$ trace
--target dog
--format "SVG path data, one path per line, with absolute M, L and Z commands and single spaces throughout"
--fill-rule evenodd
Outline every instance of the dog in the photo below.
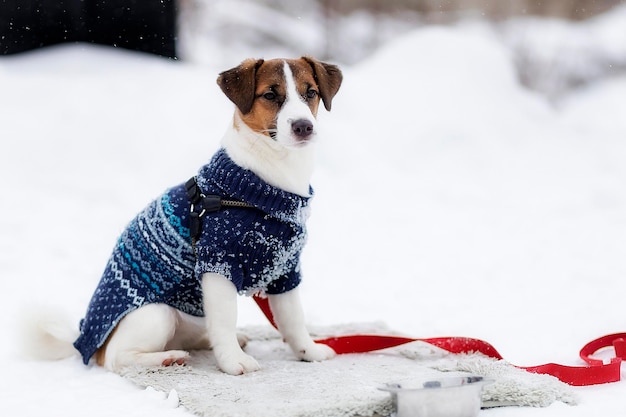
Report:
M 335 352 L 326 345 L 315 343 L 307 332 L 298 290 L 300 279 L 300 253 L 306 239 L 306 222 L 312 190 L 309 184 L 314 164 L 314 144 L 317 139 L 316 119 L 320 102 L 329 111 L 342 82 L 342 73 L 337 66 L 307 56 L 296 59 L 250 59 L 218 75 L 217 84 L 235 106 L 234 116 L 223 137 L 220 148 L 192 180 L 171 188 L 151 203 L 131 221 L 118 240 L 80 326 L 80 333 L 73 344 L 86 365 L 92 360 L 115 373 L 128 366 L 166 366 L 185 363 L 190 350 L 212 348 L 219 369 L 228 374 L 237 375 L 260 370 L 258 362 L 243 351 L 244 340 L 236 334 L 237 294 L 262 294 L 267 296 L 277 326 L 283 338 L 300 360 L 321 361 L 334 357 Z M 210 207 L 216 199 L 217 207 Z

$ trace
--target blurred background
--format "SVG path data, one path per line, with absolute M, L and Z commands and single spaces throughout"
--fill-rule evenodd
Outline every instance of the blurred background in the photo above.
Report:
M 345 0 L 62 0 L 0 0 L 0 54 L 10 54 L 61 42 L 86 41 L 154 53 L 168 57 L 226 68 L 249 56 L 264 57 L 309 54 L 346 65 L 356 64 L 393 39 L 412 30 L 429 25 L 478 25 L 493 32 L 509 48 L 520 80 L 525 86 L 557 99 L 571 89 L 626 70 L 626 4 L 623 0 Z
M 180 0 L 179 54 L 182 58 L 200 61 L 219 60 L 225 49 L 241 51 L 242 57 L 259 55 L 259 51 L 278 56 L 307 53 L 344 64 L 355 64 L 391 40 L 412 30 L 429 25 L 483 25 L 496 32 L 496 36 L 510 48 L 521 83 L 556 99 L 571 88 L 626 69 L 626 8 L 624 0 L 393 0 L 264 0 L 258 1 L 234 0 Z

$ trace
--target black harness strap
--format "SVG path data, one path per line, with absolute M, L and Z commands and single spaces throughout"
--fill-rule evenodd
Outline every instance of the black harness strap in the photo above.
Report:
M 251 205 L 240 201 L 232 200 L 224 200 L 218 195 L 203 195 L 199 187 L 195 176 L 188 180 L 185 184 L 187 195 L 191 204 L 190 211 L 190 234 L 194 242 L 201 232 L 201 219 L 206 214 L 216 212 L 224 207 L 255 208 Z

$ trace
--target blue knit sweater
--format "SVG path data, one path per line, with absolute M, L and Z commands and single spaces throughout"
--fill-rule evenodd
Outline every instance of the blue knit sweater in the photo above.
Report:
M 283 191 L 265 182 L 255 174 L 236 165 L 223 149 L 215 154 L 211 161 L 200 169 L 197 177 L 198 185 L 205 195 L 213 194 L 247 203 L 256 208 L 225 208 L 215 213 L 205 215 L 202 220 L 202 232 L 193 249 L 189 228 L 190 205 L 184 184 L 169 189 L 141 212 L 130 223 L 119 239 L 92 298 L 85 317 L 80 324 L 80 335 L 74 344 L 86 364 L 123 317 L 132 311 L 148 303 L 164 303 L 194 316 L 204 316 L 200 278 L 204 272 L 218 273 L 231 280 L 241 294 L 264 293 L 275 294 L 289 291 L 300 283 L 300 254 L 306 239 L 305 222 L 308 216 L 309 197 L 303 197 Z

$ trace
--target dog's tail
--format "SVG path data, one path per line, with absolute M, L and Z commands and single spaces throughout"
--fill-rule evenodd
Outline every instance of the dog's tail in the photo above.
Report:
M 73 345 L 73 341 L 78 337 L 78 329 L 73 327 L 70 320 L 61 310 L 53 308 L 37 306 L 37 307 L 21 314 L 22 322 L 19 328 L 20 351 L 27 359 L 42 360 L 57 360 L 67 358 L 78 353 Z

